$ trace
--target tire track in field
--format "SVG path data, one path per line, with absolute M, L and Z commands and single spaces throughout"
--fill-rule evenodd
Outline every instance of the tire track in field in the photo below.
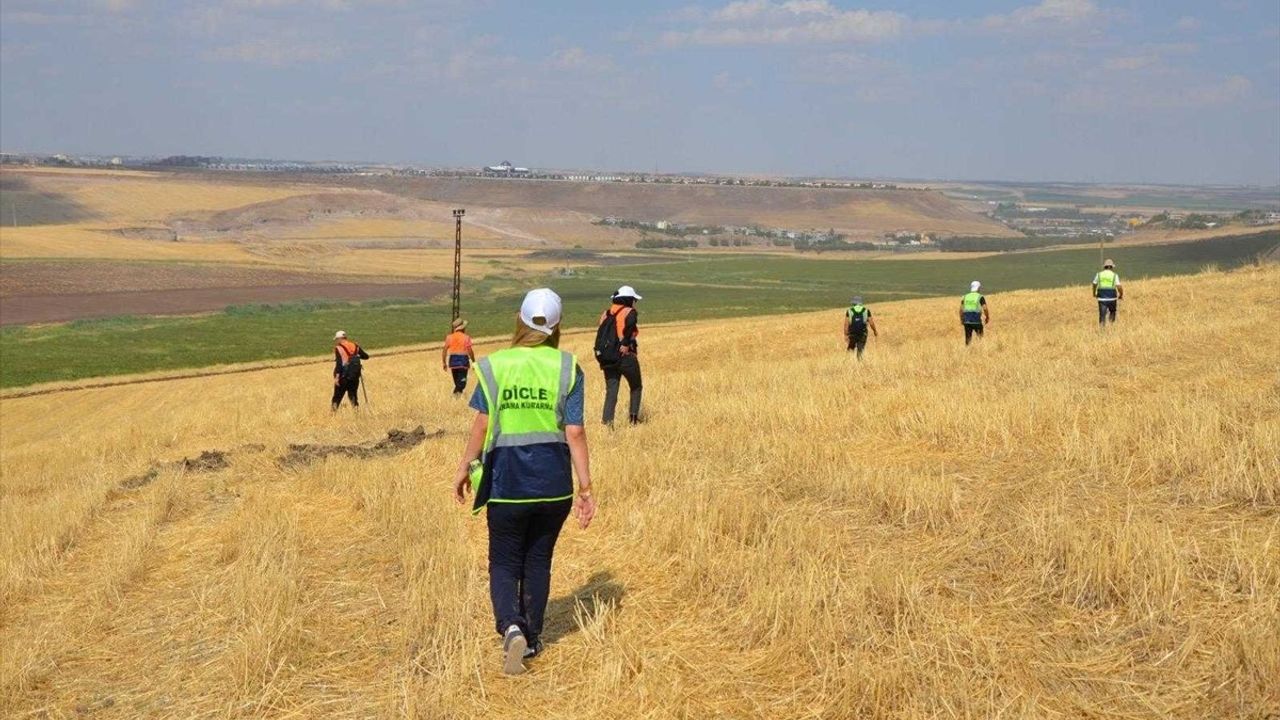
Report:
M 245 374 L 300 367 L 331 365 L 333 360 L 328 358 L 324 360 L 310 359 L 299 359 L 276 362 L 269 365 L 256 365 L 209 370 L 196 370 L 154 377 L 130 378 L 97 381 L 74 385 L 11 391 L 0 393 L 0 401 L 88 390 L 168 382 L 172 381 L 241 374 Z M 443 347 L 442 342 L 430 345 L 382 351 L 375 354 L 377 358 L 439 352 Z M 563 331 L 562 336 L 595 335 L 596 328 L 581 328 Z M 693 322 L 646 324 L 649 328 L 673 328 L 696 324 Z M 506 336 L 495 338 L 476 338 L 472 341 L 477 345 L 488 345 L 505 341 Z

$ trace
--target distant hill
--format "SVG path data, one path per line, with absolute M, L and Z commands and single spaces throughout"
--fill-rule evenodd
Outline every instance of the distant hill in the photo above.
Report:
M 373 177 L 343 179 L 347 182 L 424 200 L 498 208 L 561 209 L 601 217 L 612 216 L 636 220 L 669 220 L 697 224 L 756 225 L 793 229 L 831 228 L 854 237 L 873 235 L 895 230 L 1005 236 L 1012 232 L 1003 225 L 967 209 L 938 192 L 927 190 L 881 190 L 712 186 L 487 179 Z

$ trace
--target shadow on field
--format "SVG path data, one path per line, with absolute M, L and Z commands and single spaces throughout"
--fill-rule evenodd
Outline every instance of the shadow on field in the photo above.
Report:
M 549 645 L 580 629 L 575 620 L 575 608 L 577 604 L 582 603 L 585 616 L 592 616 L 601 606 L 612 605 L 619 608 L 627 590 L 623 585 L 615 581 L 612 572 L 604 571 L 593 574 L 587 582 L 568 595 L 551 599 L 548 604 L 542 636 L 542 640 Z

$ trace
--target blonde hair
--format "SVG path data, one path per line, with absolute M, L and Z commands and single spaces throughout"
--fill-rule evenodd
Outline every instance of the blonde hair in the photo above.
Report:
M 515 329 L 511 343 L 511 347 L 538 347 L 543 345 L 558 348 L 561 334 L 559 326 L 555 327 L 552 334 L 548 335 L 542 332 L 529 327 L 517 316 Z

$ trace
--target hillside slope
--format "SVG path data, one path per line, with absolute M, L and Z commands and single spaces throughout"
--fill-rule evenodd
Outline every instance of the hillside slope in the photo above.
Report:
M 370 407 L 329 416 L 327 366 L 92 390 L 0 402 L 0 714 L 136 716 L 509 717 L 620 718 L 653 717 L 1264 717 L 1280 711 L 1280 337 L 1280 269 L 1272 267 L 1132 283 L 1120 325 L 1101 335 L 1077 290 L 992 295 L 993 324 L 983 344 L 963 348 L 951 298 L 876 305 L 881 334 L 860 366 L 839 345 L 840 311 L 652 329 L 643 335 L 648 423 L 611 432 L 589 424 L 601 515 L 588 532 L 567 526 L 558 551 L 547 652 L 522 679 L 500 677 L 487 597 L 484 524 L 451 504 L 447 486 L 471 412 L 451 398 L 433 353 L 369 361 Z M 353 444 L 419 425 L 445 432 L 402 453 L 281 463 L 290 443 Z M 588 417 L 598 415 L 601 379 L 589 368 Z M 1226 296 L 1231 310 L 1196 323 L 1189 319 Z M 588 340 L 574 335 L 568 346 L 585 358 Z
M 614 216 L 626 219 L 653 221 L 664 219 L 698 224 L 751 225 L 797 229 L 831 228 L 860 237 L 896 230 L 935 231 L 958 234 L 1012 235 L 1012 231 L 1000 223 L 967 210 L 938 192 L 922 190 L 863 190 L 680 185 L 479 179 L 406 178 L 363 178 L 352 181 L 390 192 L 438 202 L 472 204 L 490 208 L 566 209 L 596 217 Z

